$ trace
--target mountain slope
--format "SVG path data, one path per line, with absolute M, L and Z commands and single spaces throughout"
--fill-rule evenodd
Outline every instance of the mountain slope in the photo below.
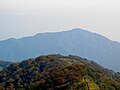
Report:
M 74 55 L 78 55 L 92 60 L 96 60 L 96 62 L 104 66 L 105 67 L 116 70 L 116 71 L 120 71 L 120 49 L 120 43 L 112 41 L 100 35 L 83 30 L 79 29 L 73 29 L 73 30 L 61 32 L 53 33 L 41 33 L 31 37 L 26 37 L 18 39 L 10 39 L 2 41 L 0 41 L 0 59 L 5 60 L 13 60 L 17 61 L 26 59 L 30 57 L 35 57 L 39 55 L 50 54 L 55 54 L 59 53 L 60 54 L 67 55 L 71 54 Z
M 0 72 L 0 90 L 5 89 L 3 88 L 10 90 L 18 89 L 27 90 L 77 90 L 75 89 L 83 90 L 87 90 L 89 87 L 89 90 L 120 90 L 120 74 L 109 70 L 104 68 L 92 61 L 76 56 L 70 56 L 52 55 L 48 55 L 46 56 L 42 56 L 38 57 L 35 59 L 30 59 L 20 62 L 22 63 L 17 63 L 13 64 L 8 67 L 4 69 Z
M 0 71 L 4 68 L 10 65 L 11 63 L 12 65 L 12 62 L 8 62 L 0 60 Z

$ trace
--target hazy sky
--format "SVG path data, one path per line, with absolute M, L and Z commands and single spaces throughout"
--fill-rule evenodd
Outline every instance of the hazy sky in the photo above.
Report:
M 80 28 L 87 29 L 87 30 L 101 34 L 111 39 L 116 41 L 120 41 L 120 0 L 0 0 L 0 40 L 6 39 L 9 38 L 17 38 L 25 36 L 33 35 L 41 32 L 56 31 L 54 32 L 68 30 L 74 28 Z

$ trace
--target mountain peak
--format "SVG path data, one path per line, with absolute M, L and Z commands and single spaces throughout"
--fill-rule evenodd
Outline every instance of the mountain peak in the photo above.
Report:
M 73 32 L 77 32 L 75 33 L 80 32 L 87 32 L 91 33 L 91 32 L 84 29 L 78 28 L 74 28 L 70 30 L 67 31 L 70 32 L 68 31 Z
M 119 57 L 120 49 L 120 43 L 114 42 L 108 39 L 101 35 L 93 33 L 90 32 L 79 28 L 74 28 L 74 29 L 67 31 L 51 33 L 41 33 L 31 37 L 27 37 L 18 39 L 15 41 L 13 39 L 5 40 L 4 42 L 0 42 L 0 59 L 9 61 L 7 60 L 13 61 L 11 60 L 17 61 L 26 59 L 31 57 L 31 58 L 35 57 L 39 55 L 54 54 L 70 55 L 68 54 L 76 55 L 90 59 L 95 61 L 103 66 L 113 70 L 120 71 L 120 66 L 119 68 L 120 62 L 120 55 Z

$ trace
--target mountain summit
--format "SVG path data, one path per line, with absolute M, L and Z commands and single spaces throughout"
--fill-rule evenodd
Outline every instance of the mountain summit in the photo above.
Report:
M 68 54 L 76 55 L 87 58 L 93 60 L 98 63 L 105 67 L 118 71 L 120 71 L 120 49 L 120 43 L 112 41 L 101 35 L 94 33 L 88 32 L 88 31 L 77 28 L 69 31 L 58 32 L 52 33 L 40 33 L 30 37 L 25 37 L 18 39 L 10 39 L 2 41 L 0 41 L 0 59 L 2 60 L 17 61 L 26 59 L 30 57 L 35 57 L 40 55 L 53 54 L 57 54 L 70 55 Z

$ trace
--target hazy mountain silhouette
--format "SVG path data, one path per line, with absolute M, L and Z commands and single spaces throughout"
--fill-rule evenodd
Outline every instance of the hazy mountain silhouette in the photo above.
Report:
M 69 31 L 58 32 L 54 33 L 41 33 L 34 36 L 29 37 L 25 37 L 18 39 L 14 39 L 14 38 L 2 41 L 0 41 L 0 59 L 2 60 L 6 60 L 13 61 L 13 60 L 17 61 L 26 59 L 31 57 L 35 57 L 39 55 L 48 54 L 57 54 L 70 55 L 68 54 L 77 55 L 93 60 L 98 63 L 104 66 L 105 67 L 116 70 L 116 71 L 120 71 L 120 49 L 120 43 L 112 41 L 98 34 L 89 32 L 78 28 L 77 29 L 73 29 Z
M 11 63 L 12 65 L 12 62 L 8 62 L 0 60 L 0 71 L 4 68 L 10 65 Z

